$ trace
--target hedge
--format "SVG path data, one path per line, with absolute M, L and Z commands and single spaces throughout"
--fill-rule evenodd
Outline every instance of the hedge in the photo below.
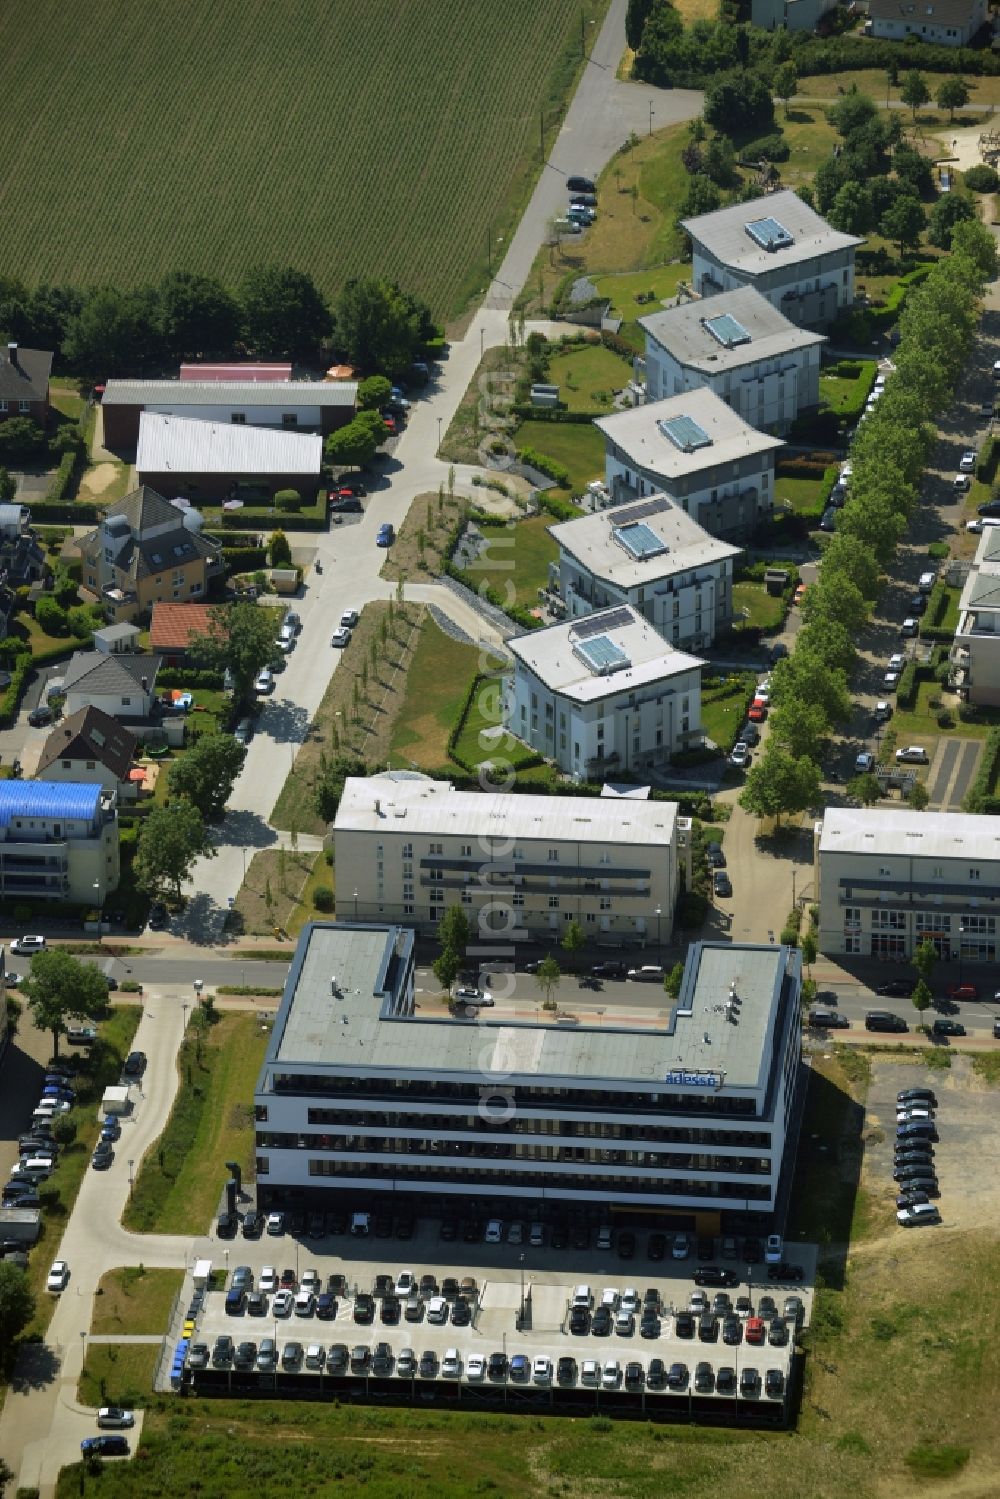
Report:
M 245 508 L 239 511 L 225 511 L 220 518 L 222 526 L 226 531 L 245 529 L 248 525 L 263 531 L 272 531 L 278 528 L 287 531 L 293 530 L 324 531 L 328 529 L 328 521 L 325 511 L 322 515 L 307 512 L 285 513 L 272 509 L 257 509 Z
M 900 71 L 918 67 L 923 72 L 954 73 L 963 76 L 1000 75 L 1000 57 L 989 51 L 963 47 L 958 49 L 922 42 L 916 46 L 864 37 L 842 36 L 836 38 L 805 38 L 793 45 L 791 52 L 800 79 L 810 75 L 835 74 L 855 70 L 881 70 L 883 74 L 892 68 Z M 761 34 L 751 30 L 752 39 Z
M 31 501 L 29 505 L 33 525 L 55 524 L 68 522 L 74 525 L 85 524 L 96 524 L 100 518 L 101 512 L 95 504 L 76 501 L 55 503 L 47 500 L 40 502 Z
M 918 668 L 916 662 L 910 661 L 904 668 L 900 676 L 896 693 L 897 708 L 909 712 L 915 706 L 918 683 Z
M 64 501 L 77 467 L 78 455 L 77 451 L 71 451 L 64 454 L 61 458 L 54 477 L 46 493 L 45 503 L 60 503 Z
M 940 579 L 931 591 L 925 614 L 920 623 L 919 632 L 922 639 L 941 641 L 951 641 L 955 633 L 954 629 L 941 628 L 941 623 L 948 609 L 950 598 L 948 590 L 944 582 Z
M 626 340 L 619 335 L 609 330 L 601 330 L 601 342 L 603 346 L 627 360 L 631 364 L 637 356 L 637 350 Z M 602 297 L 602 301 L 607 299 Z
M 832 452 L 819 451 L 809 455 L 791 455 L 779 459 L 775 465 L 775 477 L 823 478 L 830 467 L 838 464 L 838 457 Z
M 978 772 L 962 803 L 963 810 L 967 813 L 995 815 L 1000 812 L 1000 798 L 993 794 L 991 790 L 995 782 L 1000 766 L 1000 728 L 992 728 L 987 737 L 982 758 Z
M 574 519 L 585 513 L 582 509 L 571 501 L 562 499 L 543 492 L 538 495 L 539 509 L 552 515 L 558 520 L 562 521 Z
M 267 550 L 263 547 L 222 548 L 222 557 L 229 570 L 234 573 L 260 570 L 267 566 Z
M 478 596 L 505 614 L 526 631 L 539 628 L 542 622 L 525 607 L 517 604 L 508 604 L 498 591 L 490 585 L 480 582 L 475 591 Z M 470 587 L 466 574 L 454 564 L 449 556 L 443 563 L 443 572 L 465 586 Z
M 528 420 L 551 423 L 589 425 L 593 423 L 593 415 L 586 413 L 566 410 L 565 408 L 537 407 L 529 402 L 514 402 L 511 407 L 511 414 L 520 420 Z
M 996 436 L 989 436 L 985 442 L 978 457 L 975 477 L 979 482 L 991 484 L 994 478 L 1000 452 L 1000 445 Z
M 549 477 L 562 487 L 570 487 L 570 476 L 569 471 L 565 466 L 529 447 L 517 450 L 517 456 L 520 462 L 536 469 Z
M 180 688 L 199 688 L 205 690 L 222 690 L 224 683 L 222 673 L 207 669 L 174 667 L 162 669 L 157 673 L 157 686 Z

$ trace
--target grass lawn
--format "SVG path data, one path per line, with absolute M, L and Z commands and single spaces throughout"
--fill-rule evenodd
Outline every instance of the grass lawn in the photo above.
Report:
M 132 1335 L 162 1333 L 166 1331 L 174 1299 L 183 1281 L 183 1272 L 177 1269 L 137 1267 L 119 1267 L 106 1272 L 100 1282 L 94 1303 L 91 1327 L 91 1333 Z
M 599 294 L 610 298 L 612 315 L 621 317 L 626 325 L 635 324 L 638 318 L 661 310 L 661 304 L 676 295 L 680 281 L 690 282 L 692 268 L 690 262 L 680 262 L 652 269 L 594 278 Z M 626 336 L 626 326 L 620 331 Z
M 598 342 L 572 346 L 564 352 L 553 355 L 550 360 L 548 380 L 560 387 L 560 397 L 569 411 L 602 414 L 612 411 L 614 393 L 624 388 L 631 376 L 631 366 L 627 361 Z
M 579 424 L 558 424 L 529 420 L 518 425 L 514 440 L 518 449 L 528 447 L 551 458 L 568 469 L 570 477 L 569 489 L 572 494 L 581 494 L 589 482 L 604 477 L 605 444 L 601 434 L 595 427 Z
M 231 701 L 222 690 L 193 688 L 194 707 L 188 716 L 189 733 L 193 728 L 201 735 L 223 730 L 231 718 Z M 166 805 L 169 793 L 169 774 L 171 766 L 179 762 L 186 754 L 186 747 L 172 748 L 169 753 L 155 758 L 160 770 L 154 789 L 153 798 L 157 805 Z
M 463 699 L 473 675 L 483 666 L 480 648 L 453 640 L 427 617 L 407 673 L 405 694 L 391 735 L 390 756 L 396 766 L 412 763 L 421 768 L 439 768 L 448 766 L 447 740 L 459 717 Z
M 769 629 L 779 625 L 784 617 L 784 602 L 782 597 L 769 594 L 765 584 L 752 581 L 746 581 L 733 584 L 733 598 L 734 614 L 747 626 Z
M 253 1014 L 224 1013 L 204 1034 L 196 1028 L 193 1016 L 177 1059 L 181 1084 L 163 1134 L 141 1163 L 123 1219 L 125 1226 L 138 1232 L 204 1233 L 218 1208 L 221 1192 L 221 1162 L 237 1159 L 243 1166 L 245 1183 L 254 1181 L 253 1091 L 265 1051 L 266 1037 Z
M 104 461 L 83 469 L 76 478 L 76 490 L 74 498 L 89 504 L 107 505 L 125 496 L 134 485 L 134 470 L 129 463 Z
M 26 1336 L 45 1333 L 56 1299 L 45 1293 L 44 1285 L 83 1177 L 90 1165 L 91 1154 L 99 1132 L 97 1108 L 105 1088 L 119 1079 L 122 1062 L 129 1052 L 142 1012 L 141 1004 L 123 1004 L 110 1008 L 106 1018 L 99 1021 L 99 1041 L 88 1050 L 87 1071 L 77 1074 L 77 1102 L 68 1117 L 78 1130 L 74 1141 L 61 1150 L 57 1167 L 39 1191 L 43 1211 L 41 1236 L 29 1259 L 28 1280 L 37 1297 L 36 1314 L 26 1330 Z
M 744 722 L 751 695 L 756 683 L 756 676 L 752 672 L 729 673 L 725 678 L 704 677 L 702 687 L 702 729 L 706 737 L 727 753 L 735 742 L 738 731 Z
M 835 465 L 827 468 L 822 478 L 818 479 L 803 477 L 783 475 L 776 476 L 774 491 L 776 508 L 787 508 L 799 514 L 818 517 L 822 512 L 826 498 L 837 478 L 837 469 Z
M 113 1404 L 129 1408 L 147 1405 L 152 1397 L 152 1382 L 161 1350 L 157 1344 L 88 1344 L 86 1348 L 85 1363 L 78 1382 L 77 1395 L 81 1403 L 93 1407 Z M 104 1492 L 104 1482 L 88 1479 L 87 1487 L 92 1493 Z M 79 1494 L 81 1485 L 78 1477 L 74 1491 Z
M 858 375 L 852 378 L 833 373 L 833 367 L 827 367 L 826 373 L 821 373 L 819 382 L 821 406 L 840 415 L 846 412 L 857 413 L 870 393 L 876 377 L 877 369 L 876 361 L 859 361 L 860 367 Z
M 509 585 L 514 587 L 514 603 L 530 608 L 538 605 L 538 590 L 548 582 L 548 563 L 558 560 L 558 547 L 547 529 L 556 522 L 545 512 L 536 516 L 528 517 L 502 529 L 483 528 L 483 536 L 488 548 L 464 571 L 464 580 L 474 589 L 484 582 L 496 589 L 504 599 L 508 599 Z
M 934 742 L 940 736 L 980 739 L 985 739 L 993 727 L 1000 723 L 1000 708 L 982 708 L 978 710 L 981 721 L 972 723 L 957 721 L 953 729 L 942 729 L 937 722 L 937 709 L 930 708 L 930 700 L 939 698 L 957 719 L 958 702 L 955 694 L 945 691 L 937 682 L 919 682 L 916 703 L 913 711 L 895 710 L 890 724 L 896 730 L 899 744 L 912 743 L 925 745 L 931 758 L 934 754 Z
M 66 377 L 50 381 L 50 405 L 72 421 L 79 421 L 85 409 L 85 401 L 79 390 L 80 382 Z
M 466 763 L 477 764 L 485 760 L 503 759 L 522 775 L 526 774 L 533 780 L 547 780 L 550 773 L 547 766 L 532 766 L 526 773 L 519 769 L 526 760 L 535 758 L 533 752 L 502 728 L 500 676 L 483 680 L 477 693 L 471 702 L 455 747 L 456 758 Z

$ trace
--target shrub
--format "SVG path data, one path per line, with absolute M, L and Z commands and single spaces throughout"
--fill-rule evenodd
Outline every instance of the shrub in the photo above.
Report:
M 302 506 L 302 497 L 296 489 L 284 489 L 276 492 L 274 498 L 275 508 L 282 512 L 298 512 Z
M 285 566 L 291 562 L 291 549 L 284 531 L 276 530 L 271 536 L 269 549 L 271 565 L 275 567 Z
M 41 597 L 35 607 L 35 616 L 38 623 L 44 632 L 50 635 L 58 635 L 66 633 L 68 626 L 66 611 L 52 597 Z
M 568 488 L 570 484 L 569 470 L 563 465 L 529 447 L 517 449 L 517 456 L 520 462 L 539 471 L 549 477 L 561 487 Z
M 1000 190 L 1000 175 L 994 167 L 986 164 L 980 164 L 967 169 L 963 175 L 965 186 L 975 193 L 991 193 Z
M 910 661 L 904 668 L 900 676 L 897 688 L 897 707 L 905 711 L 911 711 L 915 704 L 917 691 L 917 670 L 915 662 Z
M 64 453 L 60 460 L 54 476 L 45 495 L 45 504 L 58 504 L 64 500 L 75 472 L 78 459 L 78 450 L 74 449 Z M 32 509 L 33 519 L 36 514 L 38 507 L 33 504 Z
M 1000 728 L 993 728 L 988 735 L 977 775 L 962 803 L 962 810 L 968 813 L 980 814 L 995 810 L 996 797 L 992 793 L 1000 762 Z
M 328 913 L 334 911 L 335 902 L 333 888 L 320 886 L 313 892 L 313 905 L 317 911 Z
M 782 134 L 778 133 L 767 135 L 744 146 L 741 151 L 741 160 L 755 162 L 762 160 L 770 162 L 782 162 L 788 160 L 791 154 L 788 143 Z

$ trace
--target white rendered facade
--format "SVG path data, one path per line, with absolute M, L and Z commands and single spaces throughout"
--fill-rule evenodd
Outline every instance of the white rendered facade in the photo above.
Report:
M 953 680 L 963 696 L 972 704 L 995 706 L 1000 704 L 1000 527 L 987 526 L 981 535 L 974 562 L 965 581 L 959 605 L 959 621 L 950 653 Z
M 628 606 L 601 611 L 508 640 L 515 666 L 505 688 L 504 717 L 508 731 L 578 780 L 596 780 L 665 765 L 674 754 L 701 742 L 701 669 L 705 662 L 667 644 L 657 630 Z
M 828 809 L 816 827 L 815 851 L 820 913 L 819 947 L 825 953 L 904 960 L 929 939 L 942 959 L 957 958 L 972 962 L 994 961 L 998 950 L 997 925 L 1000 914 L 1000 830 L 996 817 L 951 813 L 917 812 L 906 809 Z
M 345 919 L 397 922 L 433 932 L 448 905 L 463 904 L 474 930 L 513 925 L 534 938 L 558 941 L 569 922 L 576 920 L 590 943 L 631 948 L 669 940 L 679 885 L 679 865 L 691 856 L 686 829 L 678 826 L 676 803 L 459 791 L 446 782 L 392 774 L 347 779 L 334 825 L 337 866 L 341 872 L 339 914 Z
M 412 934 L 392 926 L 315 925 L 302 933 L 255 1093 L 257 1193 L 261 1206 L 352 1202 L 359 1207 L 429 1203 L 449 1212 L 471 1199 L 478 1211 L 540 1217 L 576 1212 L 659 1213 L 661 1222 L 712 1233 L 725 1221 L 757 1221 L 774 1209 L 790 1157 L 800 1079 L 800 956 L 787 947 L 696 944 L 690 948 L 680 997 L 667 1016 L 650 1012 L 648 1024 L 616 1024 L 613 1008 L 595 1025 L 563 1026 L 534 1018 L 532 1010 L 482 1011 L 474 1021 L 415 1007 Z
M 614 605 L 627 605 L 651 624 L 673 648 L 688 651 L 706 650 L 732 622 L 733 567 L 741 549 L 710 535 L 668 497 L 661 495 L 632 504 L 599 511 L 548 528 L 560 549 L 560 591 L 570 618 L 577 618 Z M 638 525 L 646 544 L 637 554 L 629 539 Z
M 785 432 L 802 412 L 818 406 L 821 351 L 825 336 L 794 325 L 753 287 L 744 287 L 703 300 L 689 301 L 639 319 L 646 339 L 646 400 L 655 401 L 703 388 L 713 391 L 749 425 L 766 431 Z

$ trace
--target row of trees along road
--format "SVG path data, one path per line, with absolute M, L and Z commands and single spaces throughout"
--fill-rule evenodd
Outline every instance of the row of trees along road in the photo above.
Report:
M 804 621 L 791 654 L 777 663 L 772 674 L 770 728 L 766 749 L 748 774 L 739 804 L 752 815 L 776 819 L 814 807 L 820 801 L 820 760 L 833 727 L 848 720 L 853 706 L 849 678 L 858 658 L 856 643 L 876 600 L 881 573 L 889 573 L 919 496 L 919 486 L 936 434 L 933 418 L 948 405 L 973 346 L 984 284 L 998 274 L 994 236 L 978 221 L 956 225 L 951 254 L 937 262 L 924 283 L 913 291 L 900 318 L 896 370 L 870 417 L 859 427 L 851 448 L 852 475 L 848 501 L 838 515 L 836 529 L 824 551 L 818 578 L 804 597 Z
M 183 883 L 196 859 L 215 855 L 208 824 L 222 817 L 248 751 L 229 733 L 213 732 L 199 736 L 169 771 L 168 801 L 147 814 L 141 826 L 134 867 L 138 888 L 179 901 Z M 217 606 L 210 611 L 208 631 L 192 639 L 189 651 L 198 664 L 221 673 L 228 669 L 233 680 L 233 715 L 253 699 L 253 683 L 260 670 L 274 658 L 279 624 L 278 612 L 247 602 Z

